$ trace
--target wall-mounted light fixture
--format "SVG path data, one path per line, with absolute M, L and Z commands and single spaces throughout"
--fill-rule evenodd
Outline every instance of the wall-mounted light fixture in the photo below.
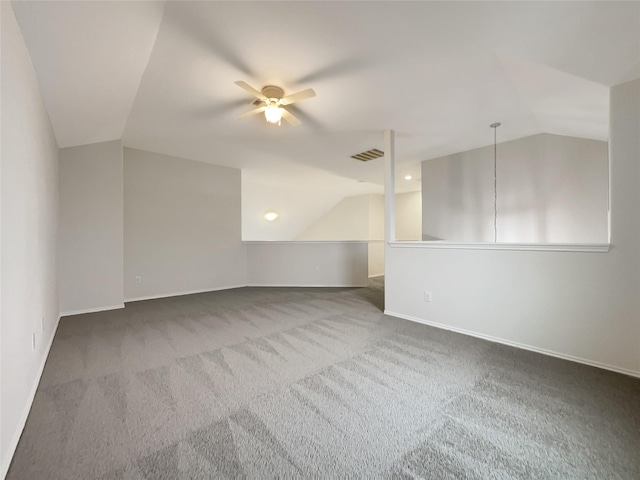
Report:
M 411 180 L 413 178 L 412 175 L 405 175 L 404 179 L 407 180 Z
M 278 219 L 280 217 L 279 216 L 278 212 L 274 211 L 269 211 L 264 214 L 264 217 L 267 221 L 272 222 Z

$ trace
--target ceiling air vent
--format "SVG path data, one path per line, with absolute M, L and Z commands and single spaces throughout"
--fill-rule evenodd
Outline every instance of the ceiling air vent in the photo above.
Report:
M 370 150 L 356 154 L 350 157 L 364 162 L 372 160 L 376 158 L 384 157 L 384 152 L 376 148 Z

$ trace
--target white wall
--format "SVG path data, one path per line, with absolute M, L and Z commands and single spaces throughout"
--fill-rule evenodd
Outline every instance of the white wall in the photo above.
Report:
M 123 153 L 120 140 L 60 149 L 60 209 L 59 254 L 60 308 L 62 315 L 124 307 L 123 302 Z
M 611 250 L 607 253 L 594 253 L 535 251 L 457 250 L 386 247 L 386 312 L 411 319 L 552 353 L 640 376 L 640 214 L 640 110 L 640 80 L 613 87 L 611 94 L 610 178 L 611 186 Z M 423 290 L 433 291 L 433 300 L 430 304 L 423 300 Z
M 422 240 L 422 198 L 420 190 L 419 191 L 397 194 L 395 195 L 395 226 L 396 240 L 401 241 L 417 241 Z
M 30 59 L 10 3 L 1 1 L 1 115 L 1 225 L 0 246 L 1 250 L 0 369 L 0 478 L 4 478 L 25 422 L 59 318 L 56 264 L 56 245 L 58 214 L 58 149 Z M 35 349 L 32 350 L 32 337 L 35 333 Z
M 547 134 L 546 133 L 498 144 L 497 165 L 497 229 L 499 242 L 544 243 L 602 243 L 608 240 L 607 218 L 608 198 L 608 155 L 606 142 Z M 462 242 L 494 242 L 494 177 L 493 164 L 494 152 L 493 145 L 422 162 L 423 235 L 425 240 L 434 239 Z
M 327 240 L 370 240 L 368 269 L 370 277 L 384 274 L 384 246 L 382 242 L 384 238 L 384 196 L 379 194 L 369 194 L 346 197 L 312 224 L 299 235 L 296 240 L 322 241 Z M 396 239 L 401 240 L 418 240 L 422 239 L 421 224 L 421 210 L 422 206 L 421 193 L 417 192 L 396 194 Z
M 133 149 L 124 148 L 124 287 L 127 300 L 243 286 L 246 282 L 246 251 L 241 242 L 241 211 L 240 170 Z M 135 284 L 135 276 L 141 277 L 141 283 Z
M 319 218 L 318 218 L 307 228 L 296 237 L 295 240 L 310 240 L 314 241 L 325 240 L 369 240 L 370 195 L 357 195 L 343 198 L 340 202 Z
M 246 242 L 248 263 L 248 285 L 253 286 L 364 286 L 368 285 L 367 241 L 357 242 Z
M 368 248 L 368 271 L 369 277 L 384 275 L 384 195 L 373 194 L 369 196 L 369 233 L 368 238 L 370 241 Z
M 282 241 L 293 240 L 304 230 L 338 203 L 344 197 L 338 192 L 322 192 L 322 196 L 303 188 L 276 186 L 257 183 L 246 179 L 247 174 L 243 171 L 242 188 L 242 240 L 275 241 Z M 280 216 L 276 221 L 270 222 L 264 219 L 264 213 L 271 210 L 276 210 Z
M 384 240 L 384 196 L 380 194 L 369 194 L 344 198 L 301 233 L 295 240 Z M 395 200 L 396 204 L 396 240 L 421 240 L 421 216 L 422 204 L 420 191 L 396 194 Z
M 368 253 L 368 275 L 372 277 L 384 274 L 384 247 L 382 243 L 384 236 L 384 196 L 379 194 L 366 194 L 361 195 L 345 197 L 328 211 L 317 219 L 295 239 L 299 241 L 336 241 L 369 240 Z

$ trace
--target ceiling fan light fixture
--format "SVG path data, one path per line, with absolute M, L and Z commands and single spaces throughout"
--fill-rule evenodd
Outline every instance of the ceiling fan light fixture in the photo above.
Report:
M 282 109 L 279 105 L 279 101 L 276 99 L 268 99 L 266 108 L 264 112 L 265 114 L 265 118 L 268 123 L 276 124 L 280 125 L 282 116 Z
M 256 108 L 239 116 L 240 119 L 246 118 L 253 115 L 264 112 L 266 121 L 273 124 L 280 126 L 282 117 L 292 126 L 296 126 L 301 123 L 285 106 L 316 96 L 315 91 L 310 88 L 290 95 L 284 96 L 284 90 L 279 87 L 271 85 L 267 85 L 260 92 L 243 81 L 236 81 L 235 84 L 256 98 L 252 104 Z

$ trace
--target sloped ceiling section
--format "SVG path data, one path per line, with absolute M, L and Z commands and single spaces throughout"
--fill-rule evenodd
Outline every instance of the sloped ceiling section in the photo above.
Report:
M 500 142 L 544 132 L 606 139 L 608 128 L 608 87 L 619 83 L 638 62 L 638 2 L 364 2 L 169 2 L 123 138 L 127 145 L 279 176 L 285 184 L 305 181 L 291 174 L 293 165 L 310 167 L 350 179 L 382 184 L 381 171 L 348 158 L 359 151 L 382 147 L 382 130 L 395 128 L 397 163 L 413 163 L 491 144 L 493 139 L 490 123 L 501 121 Z M 251 109 L 252 98 L 233 83 L 241 79 L 259 89 L 268 84 L 280 85 L 289 93 L 313 87 L 318 96 L 294 106 L 303 123 L 300 127 L 271 128 L 259 115 L 240 121 L 237 116 Z
M 144 1 L 70 1 L 66 2 L 48 1 L 37 2 L 15 1 L 12 4 L 30 53 L 59 146 L 66 147 L 122 138 L 128 117 L 156 38 L 164 8 L 164 2 Z
M 492 144 L 491 122 L 501 121 L 500 142 L 544 132 L 601 139 L 608 137 L 608 88 L 638 75 L 640 2 L 428 2 L 190 2 L 33 2 L 12 2 L 27 42 L 60 147 L 120 138 L 126 146 L 250 170 L 260 177 L 277 178 L 281 184 L 320 183 L 310 172 L 378 185 L 382 185 L 382 161 L 362 163 L 348 158 L 356 152 L 382 147 L 382 130 L 395 129 L 397 163 L 407 169 L 421 161 Z M 243 79 L 258 89 L 269 84 L 280 85 L 287 94 L 313 87 L 318 96 L 291 107 L 302 121 L 301 127 L 267 125 L 259 115 L 240 121 L 237 116 L 251 109 L 252 98 L 233 83 Z
M 545 126 L 545 132 L 569 136 L 577 136 L 597 140 L 608 141 L 609 87 L 548 67 L 504 54 L 497 55 L 505 71 L 513 82 L 523 101 L 533 114 L 539 124 Z

